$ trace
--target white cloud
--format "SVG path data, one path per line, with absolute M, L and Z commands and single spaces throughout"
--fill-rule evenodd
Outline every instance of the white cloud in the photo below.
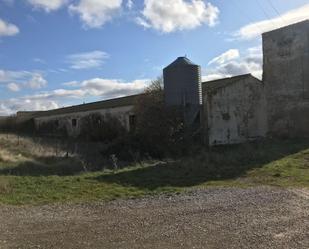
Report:
M 90 52 L 80 53 L 74 54 L 67 56 L 67 61 L 70 65 L 71 63 L 71 68 L 76 69 L 83 69 L 96 68 L 100 67 L 109 56 L 108 54 L 102 51 L 92 51 Z
M 57 89 L 50 91 L 41 92 L 31 95 L 5 100 L 0 100 L 0 115 L 5 115 L 15 113 L 22 110 L 44 110 L 53 109 L 68 105 L 70 100 L 79 100 L 94 97 L 101 99 L 108 99 L 130 95 L 140 93 L 149 85 L 150 81 L 149 79 L 141 79 L 128 82 L 117 79 L 94 78 L 80 82 L 74 81 L 66 84 L 74 89 Z
M 47 81 L 44 79 L 42 75 L 38 73 L 34 73 L 31 78 L 32 79 L 30 79 L 24 84 L 25 86 L 30 88 L 33 89 L 39 89 L 45 87 L 47 85 Z
M 0 68 L 0 84 L 2 83 L 9 84 L 13 82 L 14 84 L 18 85 L 20 91 L 21 88 L 26 88 L 37 89 L 45 87 L 47 85 L 47 81 L 44 78 L 42 74 L 37 72 L 21 71 L 15 71 L 1 70 Z M 13 85 L 10 85 L 10 88 L 7 84 L 8 89 L 12 90 L 14 87 Z M 17 90 L 16 85 L 15 87 Z
M 33 110 L 31 111 L 48 110 L 58 108 L 60 107 L 57 102 L 56 102 L 52 100 L 40 99 L 32 99 L 31 96 L 27 96 L 29 97 L 13 98 L 6 100 L 0 100 L 0 116 L 2 116 L 14 114 L 18 111 L 26 111 Z
M 231 49 L 227 51 L 219 56 L 216 57 L 209 62 L 208 65 L 215 64 L 221 64 L 234 59 L 239 58 L 240 54 L 238 49 Z
M 19 33 L 19 29 L 16 25 L 9 23 L 5 22 L 4 20 L 0 19 L 0 37 L 3 36 L 13 36 Z
M 12 82 L 12 83 L 7 84 L 7 88 L 11 91 L 16 92 L 20 91 L 20 86 L 17 84 Z
M 44 9 L 47 13 L 48 12 L 52 11 L 57 10 L 69 2 L 71 0 L 27 0 L 28 2 L 36 8 Z
M 206 24 L 210 26 L 214 26 L 217 22 L 219 13 L 219 9 L 210 3 L 199 0 L 192 0 L 188 1 L 182 0 L 144 0 L 144 8 L 142 12 L 142 16 L 137 18 L 137 23 L 147 28 L 152 28 L 165 33 L 173 32 L 179 30 L 186 30 L 193 29 L 202 25 Z
M 289 11 L 283 14 L 279 17 L 262 21 L 250 24 L 245 26 L 240 29 L 234 34 L 237 38 L 242 39 L 250 39 L 255 38 L 259 36 L 263 33 L 289 25 L 295 23 L 308 19 L 309 19 L 309 4 L 307 4 L 299 8 Z
M 71 13 L 75 13 L 79 15 L 81 20 L 85 25 L 85 27 L 94 28 L 98 28 L 102 26 L 107 22 L 111 20 L 114 16 L 121 8 L 122 4 L 122 0 L 80 0 L 78 4 L 76 5 L 73 4 L 69 6 L 69 9 Z
M 113 79 L 112 80 L 99 78 L 95 78 L 95 79 L 88 80 L 81 83 L 81 89 L 89 95 L 94 96 L 100 96 L 104 98 L 110 98 L 119 97 L 127 95 L 130 95 L 142 92 L 148 84 L 150 80 L 144 79 L 140 80 L 136 80 L 132 82 L 126 82 L 121 80 Z
M 259 45 L 259 47 L 249 48 L 245 52 L 238 54 L 240 55 L 232 60 L 226 61 L 217 61 L 215 68 L 209 68 L 205 71 L 205 75 L 203 77 L 203 81 L 207 81 L 217 79 L 229 77 L 244 74 L 251 73 L 256 77 L 260 79 L 262 78 L 262 73 L 263 71 L 262 66 L 263 60 L 262 49 Z
M 60 99 L 69 98 L 76 98 L 78 99 L 84 97 L 99 97 L 104 99 L 108 99 L 118 97 L 139 93 L 143 91 L 150 81 L 151 80 L 145 79 L 136 80 L 131 82 L 127 82 L 122 80 L 114 79 L 94 78 L 80 82 L 72 81 L 74 82 L 65 83 L 65 86 L 76 87 L 72 89 L 57 89 L 52 91 L 44 92 L 32 96 L 32 98 Z

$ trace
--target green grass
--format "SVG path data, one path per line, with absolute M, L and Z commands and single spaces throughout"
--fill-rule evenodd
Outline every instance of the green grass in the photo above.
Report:
M 260 185 L 268 185 L 284 187 L 309 187 L 309 140 L 295 140 L 269 141 L 233 146 L 215 148 L 210 151 L 203 149 L 196 151 L 193 156 L 180 159 L 176 161 L 163 164 L 154 165 L 135 166 L 122 169 L 115 172 L 111 171 L 85 172 L 82 164 L 78 159 L 56 157 L 50 154 L 42 155 L 33 152 L 36 144 L 26 140 L 27 145 L 0 137 L 0 203 L 14 205 L 51 203 L 56 202 L 79 202 L 105 200 L 111 200 L 119 198 L 132 198 L 163 193 L 172 193 L 185 191 L 198 187 L 225 186 L 232 187 L 244 187 Z

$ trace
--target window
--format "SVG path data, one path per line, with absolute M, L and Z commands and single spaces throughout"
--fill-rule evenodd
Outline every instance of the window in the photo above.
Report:
M 134 115 L 130 115 L 129 118 L 129 129 L 130 131 L 134 131 L 136 127 L 136 116 Z
M 77 119 L 72 119 L 72 127 L 76 127 L 77 125 Z

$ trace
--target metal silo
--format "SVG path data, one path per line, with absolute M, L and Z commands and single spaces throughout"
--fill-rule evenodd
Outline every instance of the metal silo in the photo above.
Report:
M 193 63 L 186 57 L 179 57 L 163 70 L 165 103 L 168 106 L 175 106 L 182 107 L 184 112 L 184 120 L 187 125 L 191 125 L 194 123 L 200 122 L 200 113 L 202 102 L 201 75 L 201 70 L 200 66 Z
M 166 105 L 171 106 L 185 106 L 183 107 L 198 105 L 202 105 L 201 80 L 201 70 L 200 66 L 193 63 L 186 57 L 178 57 L 177 59 L 163 70 L 164 84 L 165 101 Z

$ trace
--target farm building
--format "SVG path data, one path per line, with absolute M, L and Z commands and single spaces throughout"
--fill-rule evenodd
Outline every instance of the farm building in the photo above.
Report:
M 183 108 L 186 125 L 199 125 L 202 129 L 205 143 L 209 145 L 229 144 L 240 143 L 266 136 L 286 136 L 290 137 L 305 136 L 309 137 L 309 20 L 263 34 L 263 52 L 264 56 L 263 73 L 263 80 L 261 81 L 249 74 L 201 83 L 201 67 L 193 63 L 186 57 L 179 57 L 163 70 L 165 103 L 169 106 L 179 106 Z M 70 136 L 77 136 L 81 131 L 81 119 L 90 114 L 98 113 L 105 117 L 116 117 L 127 130 L 132 129 L 138 115 L 133 108 L 136 99 L 139 95 L 125 97 L 47 111 L 35 112 L 17 112 L 17 121 L 22 121 L 32 119 L 38 128 L 46 123 L 54 122 L 55 126 L 64 127 Z
M 99 115 L 104 118 L 108 118 L 113 117 L 118 119 L 125 129 L 130 130 L 134 125 L 135 119 L 135 115 L 133 111 L 134 104 L 136 99 L 139 95 L 134 95 L 130 96 L 118 98 L 102 101 L 79 105 L 56 109 L 48 111 L 32 112 L 21 112 L 17 113 L 17 120 L 20 122 L 24 121 L 25 117 L 29 119 L 29 117 L 33 118 L 35 125 L 36 129 L 40 129 L 42 126 L 53 123 L 53 126 L 60 129 L 65 129 L 66 133 L 70 136 L 74 137 L 80 134 L 82 125 L 81 120 L 85 117 L 91 115 Z M 49 133 L 46 130 L 45 133 Z
M 207 128 L 207 132 L 205 132 L 205 139 L 209 145 L 228 144 L 242 143 L 248 140 L 252 140 L 266 136 L 267 127 L 266 116 L 265 117 L 266 102 L 264 92 L 263 83 L 259 80 L 250 74 L 230 78 L 222 79 L 203 83 L 204 122 Z

